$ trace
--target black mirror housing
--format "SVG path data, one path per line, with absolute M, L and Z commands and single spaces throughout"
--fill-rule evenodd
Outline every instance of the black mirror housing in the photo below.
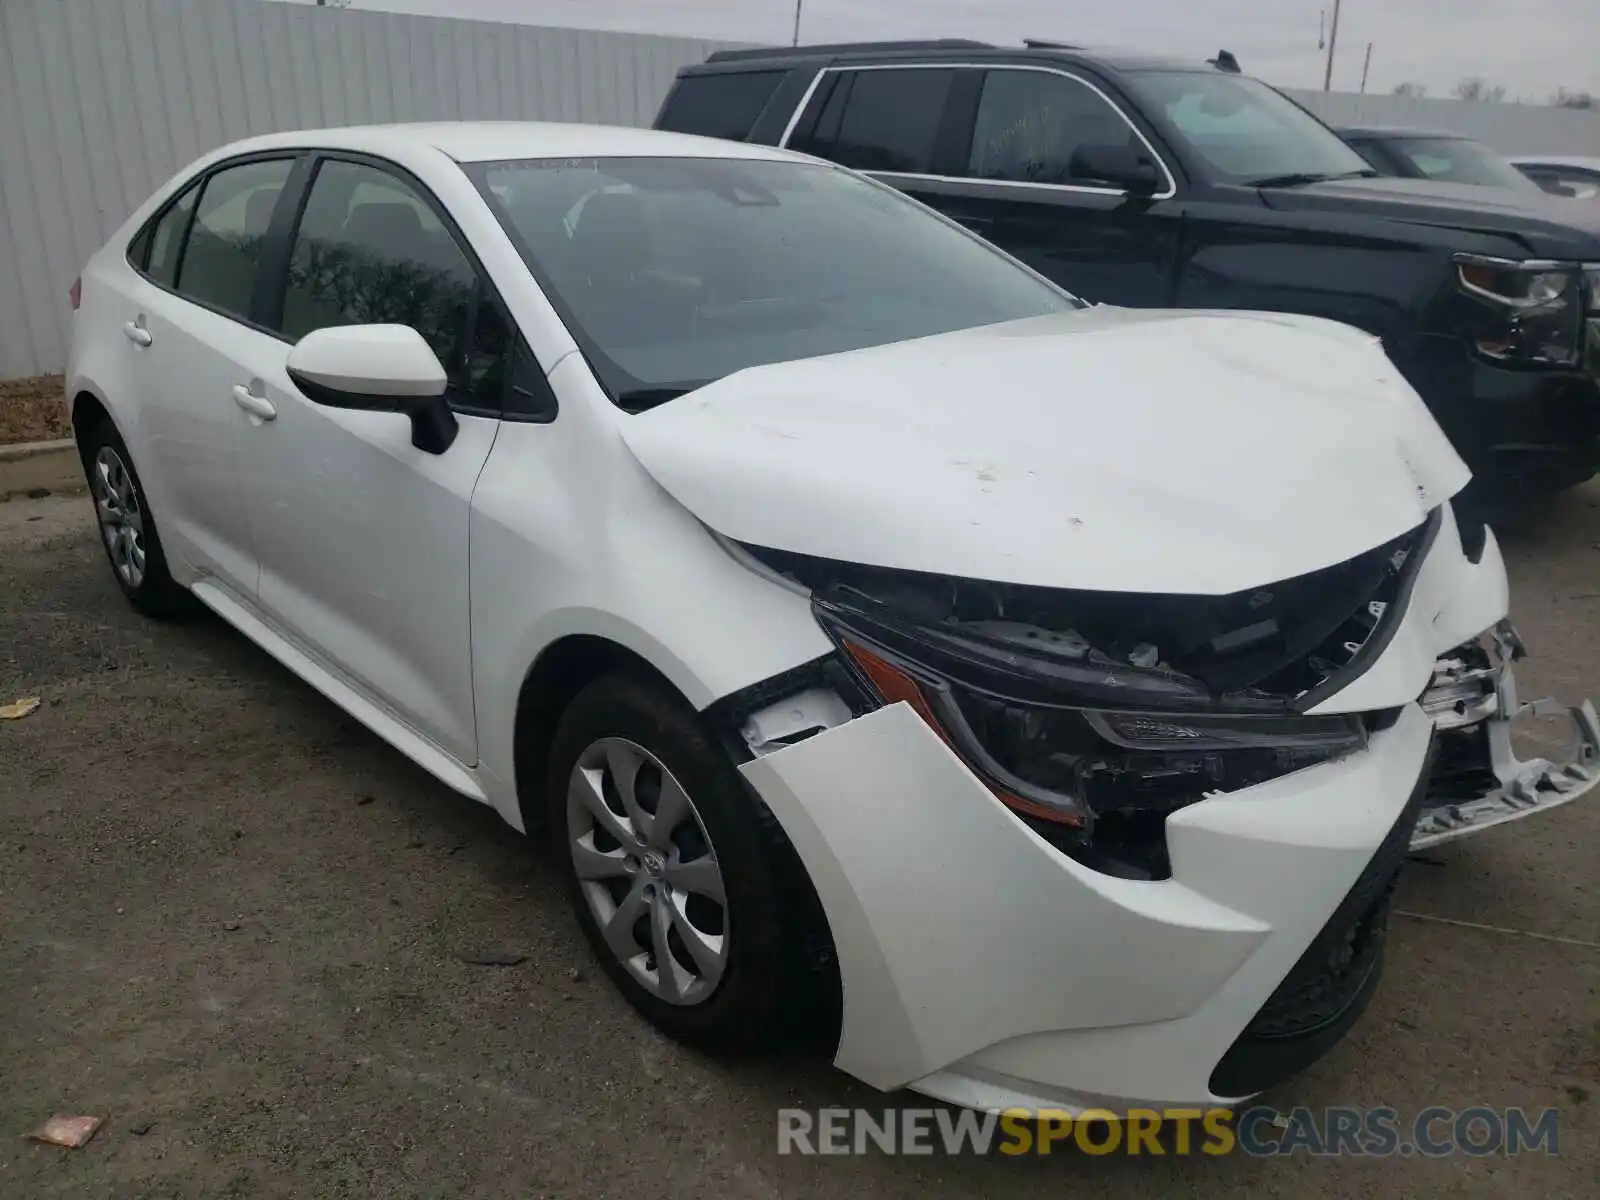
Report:
M 291 381 L 312 402 L 327 407 L 370 412 L 403 413 L 411 419 L 412 443 L 417 449 L 434 454 L 442 454 L 451 447 L 459 431 L 459 424 L 443 395 L 412 395 L 400 396 L 351 391 L 337 388 L 313 380 L 291 367 L 287 370 Z
M 1113 144 L 1087 144 L 1077 148 L 1070 161 L 1071 176 L 1075 181 L 1101 183 L 1122 188 L 1132 197 L 1150 197 L 1159 190 L 1161 180 L 1156 166 L 1147 153 L 1133 146 Z

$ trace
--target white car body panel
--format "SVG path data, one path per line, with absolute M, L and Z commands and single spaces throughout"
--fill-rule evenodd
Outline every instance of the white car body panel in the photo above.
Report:
M 833 647 L 813 618 L 807 598 L 769 583 L 735 561 L 687 511 L 669 500 L 629 453 L 618 432 L 619 419 L 577 354 L 552 370 L 550 380 L 563 404 L 561 417 L 551 424 L 505 422 L 475 492 L 472 514 L 472 631 L 480 713 L 505 717 L 480 721 L 483 760 L 502 780 L 514 780 L 513 722 L 523 680 L 541 653 L 567 636 L 598 636 L 634 652 L 663 674 L 696 708 L 830 652 Z M 515 796 L 506 795 L 496 803 L 503 815 L 521 827 Z
M 699 711 L 834 652 L 807 593 L 755 566 L 728 539 L 837 560 L 1060 588 L 1228 595 L 1348 560 L 1443 512 L 1401 617 L 1366 670 L 1314 710 L 1323 713 L 1402 709 L 1365 751 L 1232 793 L 1209 796 L 1166 819 L 1173 877 L 1123 880 L 1084 867 L 1022 821 L 903 703 L 852 718 L 848 706 L 810 680 L 751 723 L 744 774 L 796 849 L 828 917 L 845 997 L 837 1065 L 877 1088 L 910 1087 L 963 1105 L 1208 1103 L 1210 1071 L 1327 919 L 1402 813 L 1425 759 L 1431 721 L 1419 704 L 1438 658 L 1501 619 L 1508 609 L 1504 564 L 1490 535 L 1477 564 L 1465 557 L 1447 503 L 1467 471 L 1372 337 L 1326 321 L 1264 314 L 1099 309 L 742 371 L 637 417 L 621 412 L 457 161 L 623 154 L 792 159 L 798 155 L 740 143 L 581 126 L 435 125 L 280 134 L 222 148 L 186 170 L 132 216 L 84 270 L 67 394 L 102 401 L 140 468 L 175 579 L 306 681 L 455 790 L 490 805 L 521 829 L 541 781 L 519 779 L 517 708 L 546 655 L 589 638 L 650 666 Z M 554 421 L 458 416 L 459 434 L 443 455 L 413 446 L 406 417 L 314 405 L 289 381 L 289 344 L 165 293 L 127 265 L 124 249 L 139 226 L 195 172 L 226 157 L 269 149 L 334 148 L 386 159 L 418 177 L 451 213 L 545 372 L 558 404 Z M 1600 778 L 1538 763 L 1505 783 L 1505 795 L 1441 820 L 1433 839 L 1516 818 L 1537 773 L 1549 767 L 1565 801 Z M 147 347 L 121 335 L 138 320 L 153 334 Z
M 623 428 L 628 444 L 665 489 L 714 529 L 736 541 L 845 561 L 1038 586 L 1101 590 L 1225 594 L 1329 566 L 1400 535 L 1467 483 L 1468 470 L 1374 339 L 1313 318 L 1100 308 L 741 371 L 640 417 Z
M 484 803 L 490 800 L 475 773 L 429 741 L 387 707 L 384 702 L 359 688 L 339 671 L 302 645 L 296 644 L 249 603 L 215 579 L 201 579 L 191 589 L 199 600 L 330 700 L 449 787 L 470 798 Z
M 473 489 L 501 425 L 496 420 L 462 414 L 459 434 L 447 454 L 434 455 L 412 446 L 409 420 L 394 414 L 342 410 L 315 404 L 299 393 L 284 372 L 289 346 L 278 341 L 273 365 L 262 365 L 258 383 L 278 412 L 275 420 L 239 422 L 240 456 L 250 461 L 247 489 L 259 575 L 255 599 L 262 612 L 320 647 L 335 647 L 346 670 L 374 693 L 388 697 L 416 728 L 465 765 L 477 762 L 470 621 L 469 513 Z M 403 569 L 405 563 L 427 563 L 427 569 Z
M 836 1065 L 878 1088 L 919 1087 L 967 1105 L 982 1097 L 961 1094 L 954 1079 L 993 1074 L 1033 1081 L 1034 1095 L 1070 1109 L 1118 1101 L 1125 1109 L 1149 1100 L 1200 1105 L 1218 1102 L 1206 1085 L 1212 1068 L 1349 888 L 1401 811 L 1423 765 L 1430 725 L 1415 709 L 1362 755 L 1191 806 L 1168 820 L 1175 877 L 1158 883 L 1107 880 L 1053 851 L 1016 818 L 902 704 L 753 761 L 742 769 L 772 807 L 802 855 L 834 928 L 844 982 L 844 1019 Z M 895 872 L 875 872 L 865 860 L 894 847 Z
M 159 482 L 158 498 L 173 515 L 170 522 L 172 550 L 199 575 L 218 574 L 253 595 L 255 563 L 237 439 L 240 414 L 231 400 L 231 389 L 238 381 L 236 363 L 269 339 L 231 319 L 186 302 L 146 281 L 122 261 L 109 268 L 125 279 L 137 301 L 135 319 L 148 329 L 152 344 L 143 348 L 126 341 L 127 365 L 141 418 L 137 432 L 143 442 L 134 452 Z M 217 397 L 215 405 L 194 405 L 198 394 Z

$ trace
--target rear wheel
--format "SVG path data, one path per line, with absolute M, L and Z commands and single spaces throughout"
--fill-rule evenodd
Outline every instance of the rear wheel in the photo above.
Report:
M 81 445 L 87 479 L 95 506 L 98 531 L 119 588 L 137 609 L 149 616 L 168 616 L 182 609 L 188 594 L 170 576 L 153 516 L 145 505 L 143 489 L 123 439 L 109 419 L 103 418 L 92 427 Z
M 718 1051 L 752 1050 L 773 1042 L 795 997 L 793 959 L 785 950 L 796 914 L 783 911 L 766 826 L 726 754 L 705 731 L 697 714 L 667 688 L 645 679 L 618 674 L 598 681 L 579 694 L 559 722 L 549 758 L 548 799 L 554 845 L 579 922 L 608 975 L 632 1005 L 667 1035 Z

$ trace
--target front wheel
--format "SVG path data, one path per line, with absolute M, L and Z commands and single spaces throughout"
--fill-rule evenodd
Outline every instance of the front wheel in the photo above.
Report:
M 609 976 L 632 1005 L 667 1035 L 717 1051 L 753 1050 L 775 1041 L 793 993 L 787 929 L 800 915 L 783 911 L 771 855 L 770 834 L 726 754 L 708 735 L 695 712 L 667 688 L 645 679 L 620 675 L 599 680 L 580 693 L 560 721 L 551 750 L 548 799 L 554 844 L 579 923 Z

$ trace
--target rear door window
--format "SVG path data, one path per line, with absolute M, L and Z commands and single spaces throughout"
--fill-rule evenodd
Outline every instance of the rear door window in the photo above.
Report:
M 180 294 L 230 316 L 248 320 L 263 244 L 279 197 L 294 162 L 288 158 L 244 163 L 211 173 L 203 188 L 188 237 L 177 266 L 176 287 Z
M 841 72 L 810 133 L 794 142 L 794 147 L 854 169 L 930 174 L 940 125 L 956 72 L 948 68 L 909 67 L 866 69 Z
M 741 141 L 747 136 L 784 77 L 785 71 L 722 72 L 687 76 L 680 79 L 665 104 L 657 122 L 658 129 Z

